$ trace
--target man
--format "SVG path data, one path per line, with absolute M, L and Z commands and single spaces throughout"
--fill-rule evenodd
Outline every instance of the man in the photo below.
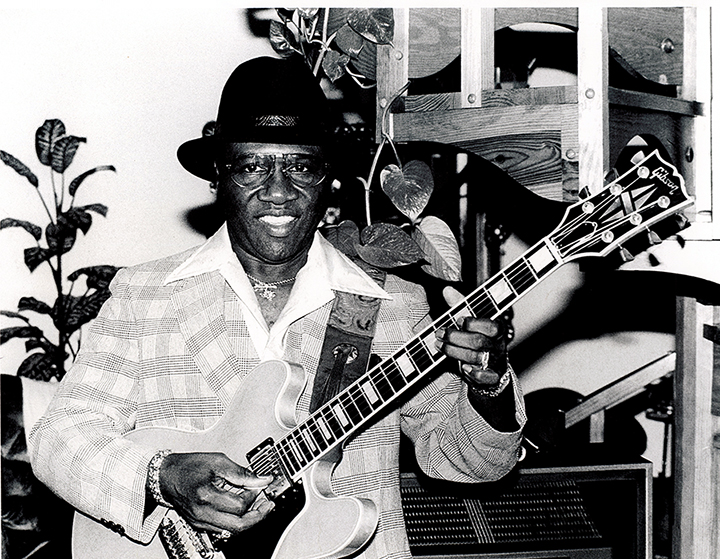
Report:
M 46 415 L 30 436 L 35 474 L 75 507 L 137 541 L 148 542 L 170 507 L 196 529 L 226 538 L 250 528 L 271 514 L 276 487 L 271 476 L 257 476 L 222 453 L 174 452 L 160 441 L 150 446 L 132 442 L 123 435 L 142 426 L 172 427 L 190 431 L 205 431 L 222 417 L 235 393 L 243 393 L 245 376 L 259 363 L 276 358 L 303 365 L 308 382 L 297 402 L 297 417 L 307 417 L 313 399 L 326 326 L 339 293 L 380 301 L 371 351 L 385 359 L 429 322 L 423 289 L 388 273 L 382 287 L 317 233 L 331 176 L 326 100 L 313 74 L 299 61 L 258 58 L 239 65 L 223 90 L 214 134 L 182 144 L 177 154 L 181 163 L 190 172 L 213 183 L 227 223 L 202 246 L 181 254 L 121 271 L 112 284 L 113 295 L 93 323 L 82 350 Z M 463 328 L 438 331 L 438 349 L 461 363 L 373 422 L 348 442 L 331 479 L 334 493 L 372 499 L 378 511 L 378 524 L 361 557 L 409 557 L 399 496 L 398 449 L 401 427 L 414 442 L 419 465 L 431 476 L 466 482 L 498 479 L 516 464 L 524 412 L 516 380 L 506 362 L 504 344 L 497 325 L 489 320 L 467 319 Z

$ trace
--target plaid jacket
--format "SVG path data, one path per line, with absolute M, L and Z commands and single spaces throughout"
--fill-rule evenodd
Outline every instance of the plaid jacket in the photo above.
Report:
M 123 438 L 124 433 L 143 426 L 162 426 L 193 430 L 206 430 L 221 416 L 235 392 L 242 389 L 244 376 L 260 362 L 239 297 L 220 271 L 211 271 L 169 282 L 167 278 L 194 255 L 194 250 L 120 271 L 112 284 L 112 295 L 89 330 L 75 365 L 67 374 L 49 410 L 30 434 L 31 459 L 36 476 L 80 511 L 120 528 L 132 539 L 150 541 L 165 510 L 160 506 L 144 519 L 147 464 L 158 448 L 144 448 Z M 361 558 L 410 558 L 400 503 L 398 453 L 401 428 L 414 442 L 419 466 L 431 476 L 466 482 L 494 480 L 506 474 L 516 462 L 521 433 L 497 433 L 474 411 L 466 397 L 466 386 L 456 375 L 443 374 L 396 410 L 386 414 L 349 443 L 332 479 L 335 493 L 367 497 L 375 502 L 380 513 L 377 532 Z M 382 357 L 389 355 L 411 337 L 414 330 L 427 324 L 427 303 L 422 288 L 389 274 L 384 287 L 390 298 L 382 302 L 372 351 Z M 306 417 L 331 300 L 291 323 L 283 338 L 284 359 L 304 365 L 308 383 L 297 409 L 299 418 Z M 515 378 L 516 416 L 520 425 L 525 423 L 524 409 Z M 325 270 L 329 276 L 338 270 Z

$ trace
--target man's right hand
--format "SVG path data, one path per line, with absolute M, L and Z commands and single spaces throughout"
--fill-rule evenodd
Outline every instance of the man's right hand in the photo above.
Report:
M 172 504 L 178 513 L 196 529 L 216 533 L 226 530 L 236 534 L 254 525 L 267 516 L 275 505 L 260 492 L 273 482 L 273 477 L 258 477 L 247 469 L 237 464 L 221 453 L 177 453 L 168 455 L 162 463 L 159 473 L 160 490 L 165 499 Z

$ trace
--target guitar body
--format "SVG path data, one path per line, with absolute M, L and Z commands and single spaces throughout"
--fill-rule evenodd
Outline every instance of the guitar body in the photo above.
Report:
M 169 448 L 176 452 L 222 452 L 237 463 L 247 467 L 246 454 L 270 436 L 276 441 L 295 426 L 295 407 L 304 385 L 304 373 L 301 367 L 278 361 L 269 361 L 259 365 L 244 379 L 243 386 L 221 419 L 211 429 L 200 432 L 190 432 L 168 428 L 141 428 L 127 434 L 127 438 L 139 443 L 159 448 Z M 374 503 L 366 499 L 336 496 L 332 493 L 330 479 L 335 463 L 321 458 L 302 474 L 301 491 L 304 495 L 304 504 L 299 512 L 287 520 L 287 525 L 282 531 L 275 526 L 270 530 L 263 530 L 263 524 L 276 522 L 275 513 L 251 531 L 246 544 L 234 542 L 243 541 L 243 533 L 228 541 L 228 550 L 236 546 L 250 550 L 254 558 L 290 559 L 333 558 L 346 556 L 365 544 L 373 534 L 377 524 L 377 513 Z M 149 544 L 145 545 L 120 535 L 85 515 L 76 512 L 73 528 L 73 556 L 77 559 L 167 559 L 168 555 L 157 533 Z M 277 541 L 267 541 L 263 535 L 268 532 L 279 535 Z M 225 552 L 227 559 L 232 559 L 237 554 Z

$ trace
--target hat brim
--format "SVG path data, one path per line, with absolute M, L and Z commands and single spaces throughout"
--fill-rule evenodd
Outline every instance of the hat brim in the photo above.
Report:
M 208 136 L 187 141 L 180 146 L 177 151 L 177 157 L 184 169 L 198 177 L 211 182 L 215 180 L 215 171 L 214 167 L 215 151 L 215 138 Z

